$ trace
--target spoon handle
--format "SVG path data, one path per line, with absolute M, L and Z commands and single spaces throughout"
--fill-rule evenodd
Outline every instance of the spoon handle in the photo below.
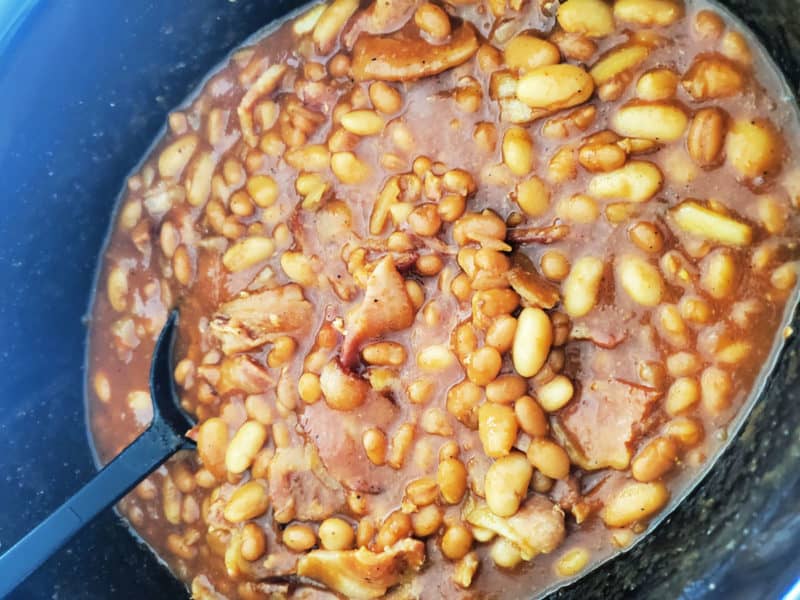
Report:
M 7 595 L 96 516 L 119 499 L 185 444 L 186 439 L 175 433 L 156 413 L 152 425 L 102 469 L 82 488 L 0 557 L 0 599 Z

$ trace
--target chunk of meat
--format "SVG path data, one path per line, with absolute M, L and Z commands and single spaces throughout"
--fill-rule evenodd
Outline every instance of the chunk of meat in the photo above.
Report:
M 614 349 L 626 339 L 627 335 L 627 331 L 614 331 L 609 328 L 594 329 L 585 322 L 581 322 L 573 325 L 570 334 L 570 339 L 578 341 L 589 341 L 601 348 L 608 349 Z
M 360 249 L 366 250 L 367 253 L 366 258 L 369 262 L 379 260 L 387 255 L 391 256 L 396 268 L 400 271 L 406 270 L 412 266 L 419 256 L 419 254 L 416 249 L 412 250 L 394 251 L 390 250 L 386 239 L 374 238 L 371 237 L 363 240 L 359 240 L 353 246 L 353 250 Z M 417 243 L 418 239 L 411 237 L 410 238 L 417 248 L 425 247 L 425 244 Z
M 358 81 L 378 79 L 388 81 L 411 81 L 432 76 L 459 65 L 470 59 L 478 49 L 479 43 L 474 27 L 468 23 L 464 23 L 452 32 L 452 36 L 446 43 L 438 45 L 431 44 L 417 35 L 412 37 L 403 33 L 385 37 L 364 34 L 360 35 L 353 48 L 352 67 L 353 77 Z
M 651 388 L 616 379 L 604 381 L 595 381 L 583 388 L 553 422 L 554 432 L 569 453 L 573 462 L 586 470 L 593 470 L 609 467 L 622 470 L 628 467 L 636 440 L 646 433 L 646 419 L 650 414 L 661 393 Z
M 606 349 L 612 349 L 617 347 L 629 337 L 631 327 L 636 327 L 635 314 L 612 305 L 603 305 L 593 310 L 585 316 L 580 318 L 574 322 L 570 334 L 570 339 L 581 341 L 590 341 L 597 346 Z
M 411 326 L 415 316 L 415 310 L 407 291 L 405 281 L 398 271 L 391 256 L 387 256 L 380 260 L 368 279 L 364 298 L 361 304 L 347 319 L 346 334 L 342 347 L 341 358 L 342 364 L 348 367 L 354 364 L 358 356 L 358 345 L 367 339 L 380 336 L 386 333 L 403 330 Z
M 228 355 L 257 348 L 281 335 L 301 335 L 308 332 L 313 323 L 313 308 L 310 302 L 304 299 L 302 289 L 297 284 L 290 284 L 253 294 L 245 294 L 220 306 L 210 323 L 210 330 L 221 344 L 223 352 Z
M 560 545 L 565 537 L 564 514 L 562 509 L 542 496 L 535 494 L 528 498 L 514 515 L 506 518 L 497 516 L 484 503 L 472 509 L 467 515 L 467 521 L 473 525 L 490 530 L 512 542 L 519 550 L 524 560 L 532 560 L 536 555 L 550 553 Z
M 374 427 L 387 431 L 397 418 L 400 410 L 388 399 L 370 390 L 369 397 L 363 405 L 347 413 L 330 409 L 324 402 L 318 402 L 305 408 L 300 422 L 308 438 L 315 446 L 329 474 L 348 489 L 366 493 L 380 493 L 395 477 L 394 471 L 388 466 L 376 466 L 367 457 L 361 440 L 364 430 Z
M 440 239 L 409 234 L 408 238 L 414 249 L 392 251 L 386 238 L 377 238 L 371 237 L 358 241 L 354 244 L 353 249 L 363 249 L 367 251 L 367 261 L 377 261 L 387 255 L 391 256 L 398 271 L 403 271 L 411 267 L 420 254 L 419 250 L 427 250 L 444 255 L 456 255 L 455 251 Z
M 559 546 L 565 537 L 564 514 L 561 508 L 540 495 L 533 495 L 526 501 L 515 515 L 507 519 L 509 526 L 515 530 L 525 545 L 531 547 L 540 554 L 546 554 L 551 552 Z
M 302 447 L 279 448 L 269 465 L 269 494 L 276 522 L 285 523 L 293 519 L 313 521 L 318 521 L 326 518 L 337 512 L 344 504 L 344 491 L 337 481 L 327 473 L 314 447 L 310 443 Z
M 580 487 L 580 483 L 574 475 L 571 475 L 565 479 L 556 481 L 548 495 L 564 510 L 569 510 L 575 504 L 581 500 Z
M 558 287 L 546 280 L 538 272 L 530 259 L 522 253 L 514 252 L 511 257 L 513 266 L 507 273 L 508 282 L 524 301 L 533 306 L 538 306 L 544 309 L 551 309 L 560 301 L 560 295 Z
M 579 524 L 592 512 L 592 506 L 584 500 L 580 493 L 580 483 L 575 476 L 571 475 L 568 478 L 556 481 L 549 493 L 550 498 L 565 512 L 571 512 Z
M 248 394 L 255 394 L 262 393 L 273 385 L 274 381 L 263 367 L 257 364 L 247 356 L 240 355 L 232 357 L 225 357 L 220 366 L 220 375 L 215 387 L 221 395 L 233 390 L 239 390 Z
M 320 268 L 320 276 L 327 279 L 340 299 L 348 302 L 356 296 L 358 289 L 352 276 L 348 271 L 346 262 L 340 259 L 343 248 L 349 247 L 357 237 L 353 232 L 352 218 L 349 207 L 340 200 L 331 197 L 316 212 L 302 208 L 303 203 L 297 203 L 287 224 L 292 233 L 297 251 L 320 257 L 319 264 L 314 266 Z M 329 193 L 328 185 L 324 184 L 326 191 L 321 192 L 323 201 Z
M 555 222 L 549 226 L 539 227 L 517 227 L 509 229 L 507 235 L 507 240 L 512 244 L 522 245 L 531 244 L 551 244 L 565 238 L 568 234 L 570 230 L 568 225 Z
M 420 569 L 425 559 L 425 546 L 423 542 L 408 537 L 378 553 L 372 552 L 363 547 L 357 550 L 345 551 L 315 550 L 301 557 L 298 563 L 297 574 L 320 582 L 344 596 L 356 600 L 365 600 L 383 597 L 388 589 L 400 583 L 405 575 Z

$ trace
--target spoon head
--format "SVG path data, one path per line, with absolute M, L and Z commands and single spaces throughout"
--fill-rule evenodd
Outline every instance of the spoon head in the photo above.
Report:
M 184 436 L 195 424 L 193 417 L 182 408 L 180 398 L 176 390 L 174 379 L 173 358 L 174 344 L 177 333 L 179 317 L 179 310 L 172 310 L 156 342 L 152 356 L 149 380 L 150 390 L 153 403 L 153 424 L 159 421 L 165 424 L 177 435 Z M 187 445 L 194 443 L 189 439 L 185 438 Z

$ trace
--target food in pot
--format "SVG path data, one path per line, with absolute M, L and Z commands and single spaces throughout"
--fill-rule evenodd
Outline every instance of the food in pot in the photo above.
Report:
M 402 598 L 527 597 L 574 576 L 633 542 L 692 481 L 719 449 L 779 333 L 783 310 L 797 280 L 800 184 L 793 108 L 780 98 L 777 75 L 740 30 L 704 4 L 664 0 L 469 1 L 449 3 L 337 0 L 312 7 L 233 54 L 187 106 L 170 114 L 168 132 L 128 181 L 105 254 L 91 324 L 91 427 L 102 459 L 108 460 L 146 426 L 152 413 L 146 378 L 153 345 L 171 307 L 181 308 L 175 375 L 184 407 L 196 417 L 197 452 L 183 452 L 141 483 L 120 505 L 122 513 L 199 599 L 295 597 Z

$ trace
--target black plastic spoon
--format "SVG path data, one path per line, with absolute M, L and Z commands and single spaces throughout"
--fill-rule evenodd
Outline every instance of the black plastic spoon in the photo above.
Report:
M 184 435 L 195 424 L 182 408 L 174 387 L 172 357 L 178 311 L 172 311 L 157 341 L 153 352 L 149 380 L 150 391 L 153 402 L 153 419 L 151 425 L 81 489 L 0 557 L 0 598 L 6 596 L 44 562 L 101 512 L 116 502 L 178 450 L 194 448 L 195 443 Z

